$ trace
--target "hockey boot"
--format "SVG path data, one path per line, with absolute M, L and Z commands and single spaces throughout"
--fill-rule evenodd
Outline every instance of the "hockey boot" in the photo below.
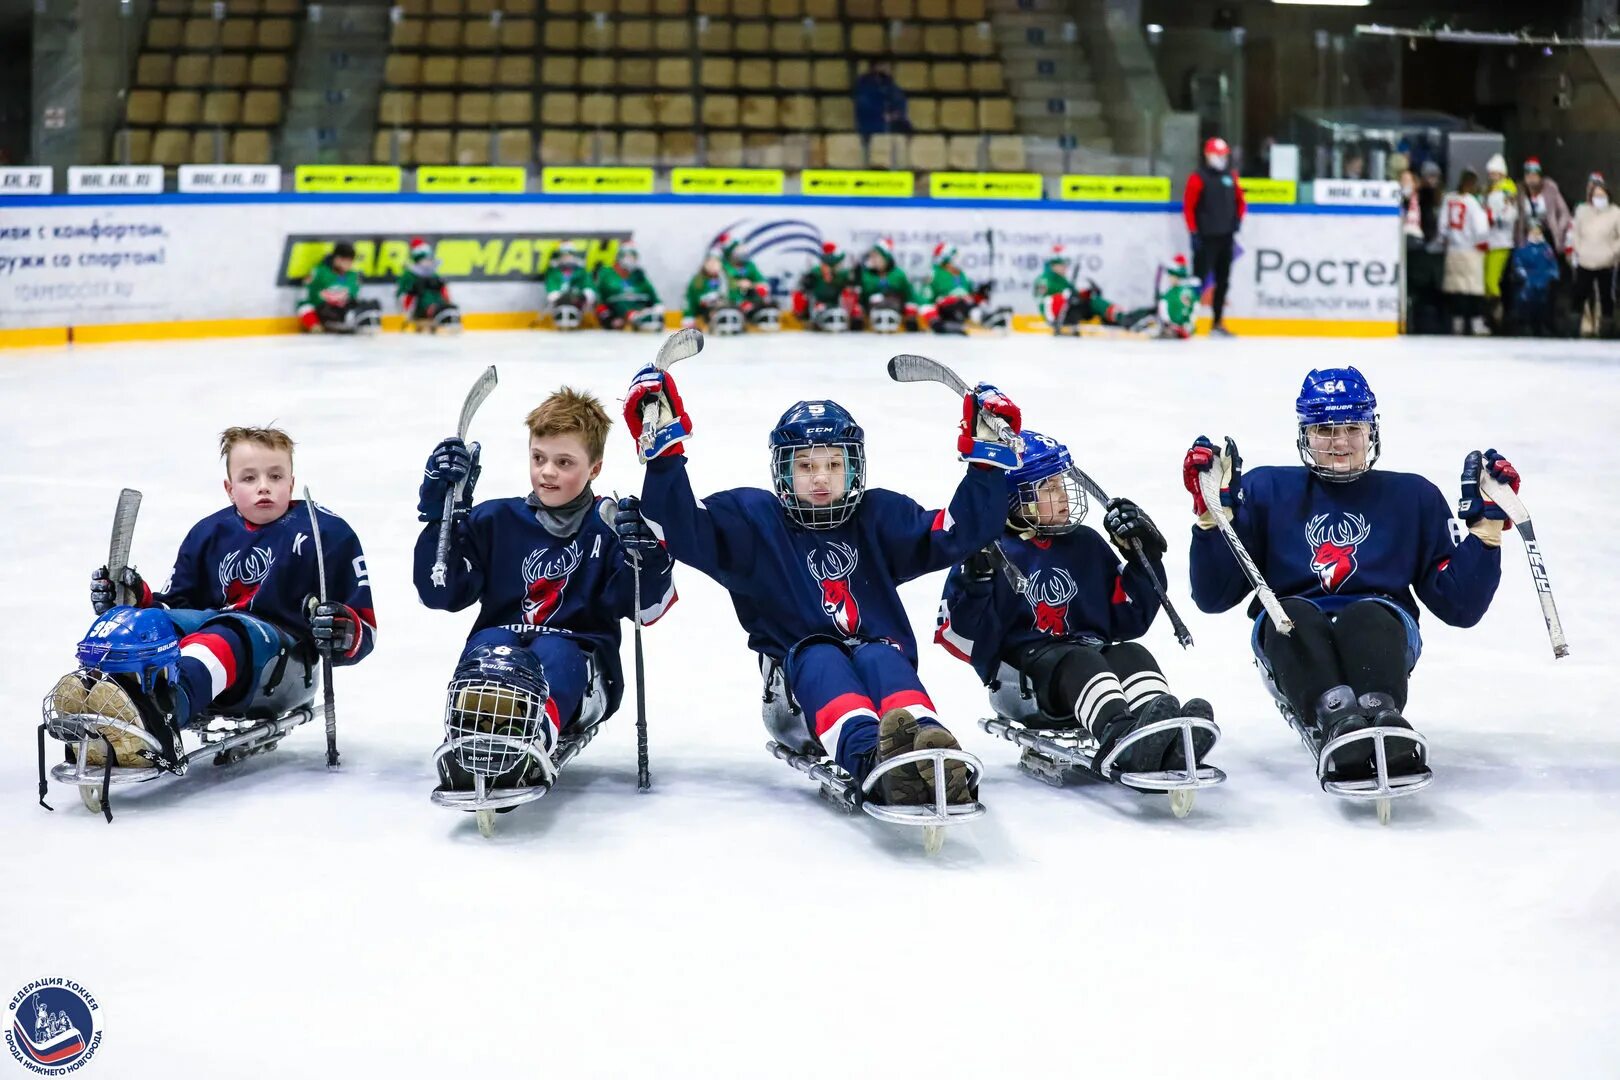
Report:
M 887 805 L 924 805 L 932 802 L 932 784 L 924 782 L 916 764 L 905 764 L 886 772 L 879 778 L 878 789 L 882 802 Z M 877 758 L 877 765 L 913 750 L 919 728 L 915 718 L 909 710 L 898 708 L 885 713 L 880 719 Z
M 86 764 L 99 767 L 107 764 L 106 749 L 111 745 L 114 767 L 146 767 L 153 763 L 153 744 L 135 732 L 149 732 L 161 748 L 159 764 L 170 768 L 178 759 L 178 738 L 170 718 L 156 703 L 144 694 L 138 699 L 121 683 L 108 675 L 96 672 L 79 672 L 63 676 L 53 691 L 51 701 L 52 709 L 60 716 L 100 717 L 112 722 L 101 724 L 90 722 L 87 727 L 102 737 L 89 739 L 86 749 Z
M 955 760 L 947 763 L 945 780 L 948 803 L 954 805 L 971 804 L 977 800 L 971 786 L 968 766 L 964 761 Z M 962 748 L 953 734 L 941 725 L 920 726 L 912 747 L 919 751 L 943 749 L 960 752 Z M 932 802 L 935 780 L 935 764 L 931 761 L 922 761 L 915 766 L 926 788 L 928 800 Z
M 1352 709 L 1345 709 L 1332 723 L 1323 725 L 1324 746 L 1346 735 L 1373 727 L 1412 730 L 1411 724 L 1400 715 L 1391 696 L 1378 691 L 1361 696 Z M 1364 739 L 1342 746 L 1333 753 L 1323 774 L 1324 781 L 1373 780 L 1377 776 L 1374 740 Z M 1426 767 L 1422 745 L 1414 739 L 1404 739 L 1392 735 L 1385 738 L 1387 770 L 1392 778 L 1422 773 Z
M 1182 714 L 1181 703 L 1173 695 L 1161 694 L 1149 701 L 1136 716 L 1126 712 L 1104 725 L 1097 735 L 1099 745 L 1092 766 L 1104 779 L 1114 780 L 1120 773 L 1152 772 L 1160 769 L 1170 747 L 1180 742 L 1180 731 L 1169 730 L 1140 738 L 1126 746 L 1115 756 L 1114 751 L 1134 733 L 1155 723 L 1174 719 Z
M 1326 691 L 1317 702 L 1314 712 L 1315 723 L 1325 760 L 1319 762 L 1319 772 L 1323 782 L 1369 780 L 1375 777 L 1374 748 L 1371 739 L 1352 742 L 1329 754 L 1327 748 L 1334 740 L 1374 726 L 1371 715 L 1364 710 L 1350 687 L 1341 684 Z
M 1213 721 L 1214 715 L 1212 706 L 1205 699 L 1193 698 L 1183 704 L 1180 713 L 1181 717 Z M 1169 772 L 1186 769 L 1183 740 L 1178 736 L 1166 750 L 1162 767 Z M 1202 763 L 1205 756 L 1215 744 L 1215 734 L 1195 727 L 1193 733 L 1195 765 Z

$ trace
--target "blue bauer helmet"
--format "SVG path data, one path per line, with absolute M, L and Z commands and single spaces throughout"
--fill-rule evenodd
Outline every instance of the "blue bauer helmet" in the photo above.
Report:
M 802 526 L 811 529 L 829 529 L 840 525 L 852 515 L 863 497 L 866 479 L 863 430 L 846 409 L 831 400 L 800 401 L 784 413 L 770 434 L 772 481 L 777 498 L 790 518 Z M 816 447 L 837 448 L 843 455 L 843 492 L 824 505 L 796 495 L 794 485 L 795 460 L 798 452 Z
M 1020 435 L 1023 446 L 1021 465 L 1007 474 L 1010 482 L 1008 524 L 1016 532 L 1038 536 L 1048 536 L 1069 533 L 1079 526 L 1089 509 L 1088 499 L 1080 483 L 1069 452 L 1065 445 L 1037 431 L 1026 429 Z
M 149 694 L 155 689 L 158 675 L 166 675 L 170 686 L 178 684 L 179 636 L 167 613 L 160 609 L 120 606 L 109 610 L 97 618 L 85 636 L 76 646 L 75 654 L 83 667 L 114 675 L 121 674 L 136 676 L 142 691 Z
M 1381 444 L 1376 397 L 1362 374 L 1353 367 L 1311 370 L 1306 377 L 1296 401 L 1297 447 L 1302 462 L 1311 472 L 1329 482 L 1348 482 L 1363 475 L 1372 468 L 1380 454 Z M 1313 450 L 1310 444 L 1312 429 L 1325 445 Z M 1333 446 L 1341 439 L 1347 440 L 1336 450 Z

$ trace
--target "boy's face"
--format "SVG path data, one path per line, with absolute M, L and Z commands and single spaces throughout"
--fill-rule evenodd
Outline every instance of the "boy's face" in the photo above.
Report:
M 334 269 L 340 273 L 346 274 L 350 271 L 355 260 L 351 257 L 334 256 L 332 263 Z
M 1324 424 L 1312 425 L 1307 428 L 1307 446 L 1317 465 L 1337 473 L 1352 473 L 1366 471 L 1369 446 L 1369 425 L 1362 423 L 1345 424 Z
M 846 492 L 845 453 L 840 447 L 816 446 L 795 451 L 792 475 L 794 495 L 803 502 L 815 507 L 829 507 L 842 498 Z
M 1040 482 L 1035 489 L 1035 521 L 1042 526 L 1059 526 L 1069 524 L 1070 505 L 1067 487 L 1063 475 L 1054 475 Z
M 530 436 L 530 473 L 532 490 L 543 505 L 550 508 L 563 506 L 579 496 L 589 482 L 600 474 L 602 460 L 593 461 L 581 436 L 570 433 L 540 437 Z
M 242 442 L 232 447 L 227 458 L 227 476 L 223 488 L 238 513 L 251 524 L 263 526 L 277 520 L 286 513 L 291 500 L 294 483 L 291 455 L 285 451 L 271 449 L 252 442 Z

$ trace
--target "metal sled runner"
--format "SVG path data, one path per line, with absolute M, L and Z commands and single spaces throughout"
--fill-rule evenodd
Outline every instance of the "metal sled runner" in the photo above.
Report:
M 1317 730 L 1300 722 L 1289 707 L 1279 701 L 1277 706 L 1317 761 L 1317 779 L 1324 791 L 1342 799 L 1361 802 L 1374 801 L 1379 822 L 1387 825 L 1391 819 L 1391 800 L 1421 791 L 1433 782 L 1434 774 L 1425 764 L 1420 772 L 1399 776 L 1390 776 L 1386 740 L 1396 739 L 1417 744 L 1427 762 L 1427 740 L 1411 728 L 1393 727 L 1369 727 L 1323 742 Z M 1332 756 L 1346 746 L 1367 741 L 1373 742 L 1375 777 L 1364 780 L 1329 780 L 1326 773 Z
M 480 834 L 487 838 L 493 835 L 496 812 L 539 800 L 549 793 L 562 769 L 593 739 L 600 727 L 599 723 L 560 735 L 555 751 L 548 757 L 532 741 L 514 736 L 491 734 L 470 735 L 446 741 L 434 754 L 435 771 L 445 756 L 454 754 L 465 768 L 467 761 L 528 759 L 540 770 L 541 782 L 532 785 L 510 788 L 493 788 L 484 770 L 469 768 L 475 785 L 472 791 L 436 790 L 431 795 L 432 801 L 439 806 L 475 813 Z
M 878 765 L 858 787 L 849 774 L 825 758 L 793 750 L 778 741 L 766 743 L 769 753 L 818 782 L 821 796 L 848 814 L 860 810 L 879 820 L 904 826 L 924 828 L 924 850 L 930 854 L 938 853 L 944 841 L 943 829 L 983 816 L 986 808 L 980 801 L 953 804 L 948 802 L 945 771 L 948 764 L 957 763 L 967 766 L 969 787 L 976 787 L 984 768 L 976 757 L 960 750 L 942 749 L 912 751 L 897 755 Z M 872 791 L 883 775 L 897 768 L 916 765 L 926 760 L 934 765 L 933 803 L 924 805 L 891 806 L 872 800 Z

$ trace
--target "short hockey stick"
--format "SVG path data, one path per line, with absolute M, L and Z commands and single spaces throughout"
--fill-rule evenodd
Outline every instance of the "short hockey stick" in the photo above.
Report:
M 327 749 L 327 766 L 334 769 L 340 763 L 336 742 L 336 718 L 333 682 L 333 665 L 330 653 L 322 651 L 321 659 L 324 700 L 323 704 Z M 317 513 L 317 506 L 306 484 L 302 492 L 310 519 L 317 562 L 319 597 L 321 604 L 327 603 L 327 586 L 322 539 Z M 363 633 L 362 628 L 356 626 L 356 633 Z
M 465 481 L 454 484 L 445 497 L 434 563 L 431 572 L 431 579 L 434 587 L 443 588 L 447 585 L 447 560 L 451 534 L 454 509 L 461 496 Z M 495 366 L 491 365 L 481 375 L 469 391 L 464 401 L 458 422 L 457 437 L 464 442 L 474 415 L 499 382 Z
M 1163 583 L 1154 572 L 1140 540 L 1133 537 L 1132 544 L 1137 562 L 1145 572 L 1160 603 L 1170 621 L 1178 642 L 1184 649 L 1194 644 L 1190 631 L 1170 601 Z M 1088 493 L 1106 506 L 1109 500 L 1102 488 L 1086 473 L 1077 467 L 1073 467 L 1077 480 Z
M 702 332 L 692 326 L 677 331 L 669 336 L 661 346 L 654 360 L 654 368 L 663 373 L 677 362 L 695 355 L 702 351 L 705 342 Z M 652 458 L 651 449 L 654 445 L 658 429 L 658 403 L 656 399 L 645 403 L 642 408 L 642 430 L 638 442 L 638 453 L 644 463 Z
M 1479 480 L 1480 491 L 1485 497 L 1498 504 L 1511 520 L 1522 539 L 1555 659 L 1569 656 L 1569 649 L 1555 604 L 1552 590 L 1528 511 L 1518 494 L 1486 471 L 1482 470 Z
M 1220 479 L 1211 471 L 1204 471 L 1199 474 L 1200 493 L 1232 553 L 1255 589 L 1262 606 L 1280 632 L 1290 634 L 1294 628 L 1293 624 L 1226 516 L 1221 510 Z
M 130 596 L 128 588 L 120 582 L 121 575 L 128 566 L 133 542 L 133 533 L 142 499 L 142 494 L 139 490 L 124 488 L 119 495 L 112 529 L 107 568 L 108 576 L 115 584 L 117 603 L 121 605 L 134 603 L 139 597 Z

